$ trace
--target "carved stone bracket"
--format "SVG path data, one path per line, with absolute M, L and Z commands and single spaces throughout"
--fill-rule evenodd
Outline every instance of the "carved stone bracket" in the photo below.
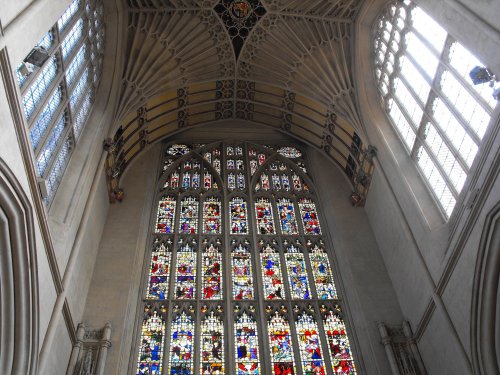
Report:
M 92 330 L 83 324 L 79 324 L 77 331 L 77 338 L 72 351 L 68 368 L 67 375 L 104 375 L 105 364 L 108 350 L 111 345 L 110 339 L 111 337 L 111 326 L 108 322 L 102 329 Z
M 391 369 L 391 373 L 394 375 L 406 374 L 411 375 L 426 375 L 427 373 L 424 366 L 410 327 L 409 323 L 405 321 L 399 326 L 387 326 L 384 322 L 379 322 L 378 326 L 381 337 L 389 362 Z

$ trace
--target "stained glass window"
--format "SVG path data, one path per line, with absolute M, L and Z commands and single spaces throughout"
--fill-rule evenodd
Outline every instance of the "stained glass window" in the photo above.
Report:
M 290 245 L 285 254 L 288 276 L 290 287 L 290 291 L 292 299 L 307 300 L 311 298 L 307 273 L 307 268 L 304 255 L 299 248 L 293 245 Z
M 235 321 L 235 343 L 237 375 L 256 375 L 261 374 L 260 370 L 258 328 L 255 320 L 244 311 Z
M 286 146 L 278 149 L 277 152 L 281 155 L 288 158 L 293 159 L 302 157 L 302 154 L 300 150 L 294 147 Z
M 160 374 L 162 365 L 170 375 L 219 374 L 245 375 L 296 375 L 298 369 L 302 375 L 326 374 L 326 368 L 333 368 L 340 374 L 354 375 L 354 362 L 341 315 L 332 267 L 333 263 L 325 234 L 321 231 L 314 191 L 307 186 L 308 179 L 299 163 L 305 163 L 304 151 L 283 145 L 289 157 L 276 153 L 282 146 L 262 146 L 246 143 L 228 145 L 218 142 L 209 145 L 175 144 L 164 147 L 158 182 L 158 206 L 153 218 L 151 245 L 147 259 L 148 270 L 144 285 L 145 320 L 137 324 L 149 334 L 138 333 L 138 341 L 145 344 L 138 348 L 137 374 Z M 156 322 L 144 323 L 153 316 L 153 311 L 158 311 Z M 256 168 L 252 179 L 252 160 Z M 167 334 L 170 340 L 162 340 Z
M 274 316 L 271 317 L 268 323 L 268 328 L 270 351 L 271 360 L 273 375 L 292 375 L 296 374 L 294 356 L 294 352 L 292 344 L 292 338 L 289 323 L 277 311 Z
M 149 275 L 149 282 L 147 292 L 146 294 L 148 299 L 166 300 L 168 296 L 169 280 L 171 256 L 171 252 L 169 248 L 168 249 L 163 242 L 161 243 L 156 243 L 155 249 L 153 250 L 151 258 L 151 263 Z M 168 246 L 170 247 L 171 243 L 169 240 Z
M 199 204 L 197 199 L 193 197 L 187 197 L 182 200 L 181 203 L 180 219 L 179 228 L 179 233 L 188 234 L 196 234 L 198 229 L 198 216 Z
M 224 350 L 224 328 L 223 323 L 219 317 L 214 315 L 214 311 L 209 313 L 202 322 L 201 327 L 201 374 L 218 374 L 222 375 L 225 373 Z
M 202 287 L 203 299 L 210 300 L 221 300 L 222 298 L 223 285 L 222 266 L 223 261 L 222 258 L 222 254 L 218 246 L 220 246 L 220 241 L 218 241 L 217 247 L 212 244 L 207 246 L 203 254 L 202 265 L 202 277 L 203 283 Z
M 61 182 L 65 170 L 71 156 L 79 140 L 86 122 L 92 109 L 96 90 L 100 81 L 102 63 L 104 31 L 102 17 L 102 0 L 73 0 L 54 26 L 42 37 L 37 46 L 45 49 L 49 56 L 40 69 L 34 68 L 27 62 L 21 63 L 16 73 L 21 91 L 23 107 L 27 121 L 27 128 L 34 153 L 38 175 L 47 182 L 47 196 L 42 197 L 45 204 L 50 205 Z M 89 76 L 95 77 L 93 84 L 89 84 Z M 85 9 L 97 10 L 85 13 Z M 97 33 L 100 38 L 94 38 Z M 19 69 L 23 66 L 28 69 Z
M 221 234 L 221 204 L 219 199 L 211 197 L 204 201 L 203 206 L 203 230 L 204 234 Z
M 317 324 L 313 317 L 307 314 L 303 313 L 296 322 L 296 326 L 298 338 L 300 354 L 301 358 L 303 373 L 307 375 L 325 375 L 326 371 L 321 347 L 321 343 Z
M 247 206 L 245 200 L 242 198 L 238 197 L 234 198 L 230 201 L 230 220 L 231 234 L 248 234 L 248 227 Z
M 321 299 L 333 299 L 337 298 L 337 295 L 334 282 L 332 271 L 327 253 L 322 248 L 317 245 L 311 248 L 309 254 L 311 266 L 318 298 Z
M 194 299 L 196 290 L 196 264 L 197 254 L 189 244 L 186 244 L 179 249 L 177 253 L 175 288 L 175 299 Z
M 304 231 L 306 235 L 317 235 L 321 234 L 321 229 L 319 221 L 315 203 L 311 200 L 306 198 L 302 198 L 304 199 L 299 200 L 299 208 L 301 213 L 303 225 L 304 227 Z
M 262 274 L 265 298 L 270 300 L 277 299 L 284 299 L 285 295 L 281 270 L 280 254 L 276 250 L 276 249 L 267 244 L 262 247 L 260 256 L 261 258 L 262 270 Z
M 255 206 L 257 222 L 257 232 L 260 234 L 275 234 L 272 206 L 269 200 L 265 198 L 261 198 L 256 201 Z
M 175 217 L 176 201 L 174 197 L 170 196 L 163 196 L 160 200 L 159 204 L 156 224 L 155 231 L 157 233 L 165 233 L 169 234 L 174 232 L 174 221 Z
M 172 322 L 171 327 L 170 357 L 169 370 L 168 374 L 173 375 L 192 375 L 194 372 L 194 323 L 192 317 L 183 312 L 180 315 L 176 316 Z
M 277 200 L 278 209 L 280 220 L 281 226 L 281 230 L 283 235 L 294 235 L 298 234 L 298 225 L 296 220 L 294 207 L 293 202 L 289 199 L 281 198 Z
M 155 310 L 151 315 L 145 318 L 142 326 L 138 361 L 137 374 L 153 374 L 158 375 L 162 374 L 163 357 L 163 353 L 166 323 L 158 314 Z
M 253 284 L 252 263 L 251 254 L 248 247 L 240 244 L 233 249 L 231 256 L 232 260 L 233 299 L 238 300 L 249 300 L 254 299 Z
M 356 374 L 356 368 L 352 356 L 351 349 L 344 322 L 339 313 L 340 313 L 339 309 L 334 311 L 330 310 L 326 315 L 323 320 L 327 338 L 331 362 L 335 373 L 346 375 L 352 375 Z

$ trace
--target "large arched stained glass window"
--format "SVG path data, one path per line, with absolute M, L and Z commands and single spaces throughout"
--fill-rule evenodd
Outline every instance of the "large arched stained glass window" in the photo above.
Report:
M 389 118 L 434 195 L 446 218 L 451 215 L 487 129 L 496 102 L 488 85 L 472 85 L 469 73 L 474 66 L 483 66 L 474 56 L 412 1 L 393 1 L 383 13 L 376 24 L 375 51 L 375 71 L 379 90 Z
M 50 204 L 59 185 L 74 148 L 78 141 L 91 110 L 96 90 L 100 80 L 102 67 L 104 40 L 103 5 L 101 0 L 73 0 L 54 26 L 44 35 L 34 49 L 47 54 L 48 58 L 42 64 L 27 57 L 17 68 L 16 73 L 22 96 L 22 106 L 26 116 L 30 141 L 36 162 L 37 173 L 46 183 L 47 195 L 43 197 L 46 204 Z
M 335 284 L 333 265 L 327 237 L 321 224 L 321 215 L 311 178 L 308 174 L 304 151 L 293 145 L 264 146 L 242 142 L 227 144 L 221 142 L 205 145 L 177 144 L 165 146 L 151 228 L 147 278 L 144 285 L 143 304 L 146 318 L 140 321 L 139 349 L 139 360 L 134 364 L 135 374 L 158 374 L 181 375 L 202 374 L 273 375 L 356 374 L 355 367 Z M 149 338 L 155 354 L 146 357 L 143 342 Z M 158 322 L 152 329 L 151 316 Z

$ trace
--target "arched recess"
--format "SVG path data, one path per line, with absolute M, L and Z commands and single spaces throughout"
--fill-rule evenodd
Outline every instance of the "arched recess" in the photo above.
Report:
M 197 126 L 208 126 L 225 121 L 262 125 L 286 134 L 321 150 L 349 179 L 355 191 L 365 198 L 368 192 L 370 178 L 373 172 L 370 149 L 363 141 L 363 136 L 347 121 L 326 105 L 314 100 L 280 88 L 265 84 L 241 80 L 226 80 L 201 83 L 165 92 L 148 100 L 144 105 L 126 114 L 118 123 L 119 127 L 114 136 L 106 140 L 105 147 L 108 152 L 106 169 L 111 200 L 115 199 L 114 194 L 119 187 L 120 178 L 130 162 L 148 146 Z
M 31 206 L 23 190 L 15 176 L 2 159 L 0 159 L 0 249 L 0 311 L 0 374 L 20 374 L 35 375 L 37 370 L 39 333 L 38 286 L 37 263 L 35 243 L 33 215 Z
M 473 288 L 471 328 L 473 367 L 475 374 L 487 375 L 500 374 L 500 344 L 497 340 L 500 336 L 500 298 L 499 294 L 500 288 L 500 203 L 498 203 L 488 215 L 486 219 L 482 235 L 476 264 Z

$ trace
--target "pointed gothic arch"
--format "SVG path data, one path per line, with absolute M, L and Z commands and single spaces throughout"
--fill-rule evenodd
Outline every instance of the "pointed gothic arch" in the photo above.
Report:
M 5 374 L 20 374 L 35 375 L 37 370 L 38 354 L 38 338 L 39 320 L 37 263 L 32 207 L 20 184 L 4 161 L 0 158 L 0 246 L 1 250 L 0 255 L 0 345 L 2 349 L 0 353 L 0 373 Z

